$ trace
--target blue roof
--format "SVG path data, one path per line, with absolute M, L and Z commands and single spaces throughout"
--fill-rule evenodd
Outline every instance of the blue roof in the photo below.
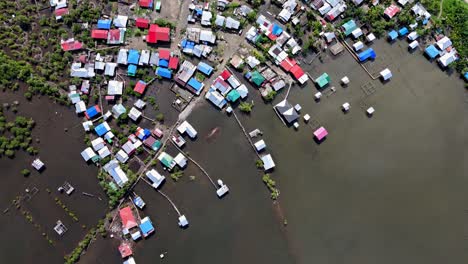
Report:
M 402 27 L 404 28 L 399 29 L 398 34 L 401 36 L 403 36 L 409 33 L 408 29 L 406 27 Z
M 164 78 L 170 79 L 171 77 L 172 79 L 172 73 L 169 69 L 165 68 L 158 67 L 155 74 L 156 74 Z
M 169 64 L 169 61 L 164 59 L 160 59 L 159 62 L 159 64 L 157 64 L 161 67 L 163 67 L 167 68 Z
M 206 63 L 202 62 L 200 62 L 197 67 L 198 70 L 206 75 L 210 75 L 212 72 L 213 71 L 213 67 L 212 67 Z
M 149 220 L 149 217 L 147 221 L 143 221 L 139 226 L 143 234 L 143 236 L 147 236 L 148 235 L 154 231 L 154 228 L 150 219 Z
M 468 72 L 465 72 L 464 75 L 465 80 L 468 81 Z
M 192 77 L 188 82 L 188 85 L 195 89 L 196 91 L 200 91 L 200 90 L 203 86 L 203 84 L 199 82 L 199 81 Z
M 373 59 L 377 58 L 376 57 L 376 54 L 374 50 L 371 48 L 370 48 L 366 50 L 358 54 L 358 55 L 360 62 L 363 62 L 370 58 Z
M 132 75 L 132 76 L 136 75 L 137 67 L 136 65 L 130 64 L 128 67 L 127 75 L 128 73 L 128 75 Z
M 394 30 L 393 30 L 389 32 L 388 35 L 389 40 L 394 40 L 398 37 L 398 33 Z
M 425 53 L 432 59 L 437 57 L 439 55 L 439 51 L 438 50 L 434 45 L 432 45 L 428 46 L 425 50 Z
M 201 16 L 203 11 L 202 9 L 195 9 L 195 10 L 197 14 L 197 15 Z
M 100 29 L 110 29 L 111 27 L 111 23 L 112 21 L 108 19 L 100 19 L 102 20 L 98 20 L 97 24 L 97 28 Z
M 138 64 L 140 55 L 139 56 L 139 52 L 137 50 L 131 49 L 129 52 L 128 59 L 128 63 L 131 64 Z
M 107 133 L 109 130 L 106 128 L 105 123 L 103 123 L 99 124 L 99 125 L 95 127 L 95 132 L 96 132 L 98 136 L 101 136 Z
M 86 111 L 87 116 L 91 119 L 92 118 L 96 116 L 99 112 L 100 111 L 98 111 L 96 106 L 91 106 L 93 107 L 88 108 Z
M 272 34 L 276 36 L 282 35 L 280 34 L 284 31 L 283 30 L 280 26 L 275 23 L 274 22 L 272 29 Z

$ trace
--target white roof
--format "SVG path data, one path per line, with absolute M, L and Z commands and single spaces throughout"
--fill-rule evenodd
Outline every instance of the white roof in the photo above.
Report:
M 246 60 L 248 65 L 249 65 L 249 67 L 253 68 L 260 64 L 260 61 L 254 57 L 252 56 L 248 56 Z
M 181 135 L 182 134 L 185 132 L 186 132 L 189 137 L 194 138 L 197 136 L 197 131 L 193 128 L 191 124 L 186 121 L 185 121 L 177 127 L 177 129 Z
M 264 170 L 267 171 L 275 167 L 275 164 L 270 154 L 268 154 L 266 155 L 261 158 L 264 165 Z
M 108 89 L 107 94 L 110 95 L 122 95 L 123 89 L 123 82 L 114 80 L 110 80 L 108 83 Z
M 103 159 L 110 155 L 111 154 L 109 148 L 106 146 L 102 148 L 98 151 L 98 153 L 101 159 Z
M 96 61 L 94 65 L 94 68 L 97 70 L 104 70 L 106 65 L 106 63 L 102 61 Z
M 105 143 L 103 139 L 100 137 L 97 138 L 91 141 L 91 144 L 93 148 L 95 151 L 99 151 L 101 149 L 105 147 Z
M 113 23 L 116 27 L 121 28 L 126 28 L 127 23 L 128 19 L 128 16 L 118 15 L 115 19 L 114 17 Z
M 117 62 L 118 64 L 122 64 L 127 65 L 127 61 L 128 53 L 127 55 L 128 50 L 126 49 L 120 49 L 118 55 Z
M 115 74 L 115 68 L 117 67 L 117 63 L 107 62 L 106 61 L 105 68 L 105 72 L 104 74 L 108 76 L 114 76 Z
M 258 141 L 254 144 L 257 151 L 259 151 L 263 150 L 266 146 L 265 142 L 263 141 L 265 140 L 260 140 Z
M 184 168 L 186 165 L 188 160 L 187 159 L 182 153 L 179 153 L 179 154 L 175 156 L 174 160 L 179 167 Z
M 85 131 L 89 131 L 91 126 L 93 126 L 93 122 L 91 121 L 86 121 L 82 123 L 83 127 Z
M 417 40 L 415 40 L 409 44 L 409 46 L 412 50 L 413 49 L 419 46 L 419 44 Z
M 91 147 L 86 148 L 83 152 L 82 150 L 81 155 L 86 162 L 90 160 L 92 158 L 97 155 L 93 150 Z
M 148 50 L 142 50 L 141 54 L 140 55 L 139 63 L 137 64 L 142 65 L 147 65 L 149 63 L 150 55 L 150 51 Z
M 128 115 L 133 121 L 134 121 L 138 120 L 142 113 L 137 109 L 134 107 L 132 107 Z
M 138 99 L 134 104 L 134 106 L 140 109 L 144 108 L 144 107 L 146 104 L 146 102 L 142 101 L 144 100 Z
M 126 261 L 123 262 L 123 264 L 136 264 L 136 263 L 133 257 L 129 257 Z
M 363 33 L 361 29 L 359 28 L 358 28 L 352 31 L 352 33 L 353 37 L 356 38 L 361 37 L 359 36 L 363 35 Z
M 456 51 L 454 50 L 450 52 L 445 54 L 438 59 L 439 63 L 443 65 L 442 66 L 446 67 L 447 66 L 453 62 L 456 61 L 457 57 L 456 56 Z
M 243 98 L 247 97 L 248 93 L 248 89 L 246 85 L 244 84 L 240 84 L 242 85 L 235 89 L 239 92 L 239 93 L 242 99 L 245 99 Z
M 332 9 L 332 8 L 328 3 L 324 3 L 324 5 L 320 8 L 318 10 L 322 16 Z
M 412 31 L 414 32 L 409 33 L 407 38 L 412 41 L 417 39 L 419 37 L 416 31 Z
M 363 48 L 364 46 L 364 44 L 360 41 L 357 42 L 353 44 L 353 49 L 354 47 L 355 51 L 357 51 Z
M 225 107 L 223 106 L 227 103 L 226 102 L 223 96 L 217 91 L 213 89 L 211 89 L 205 94 L 205 98 L 210 101 L 215 105 L 219 107 L 220 108 Z
M 146 174 L 147 178 L 151 180 L 152 184 L 152 185 L 154 188 L 158 188 L 160 185 L 165 179 L 165 177 L 160 174 L 154 169 L 151 170 L 146 172 Z
M 84 102 L 83 101 L 79 101 L 79 102 L 75 104 L 75 110 L 76 108 L 75 112 L 77 113 L 81 113 L 86 111 L 86 106 Z
M 388 68 L 384 69 L 384 70 L 380 72 L 380 74 L 384 80 L 387 80 L 391 78 L 392 76 L 392 75 L 391 71 Z
M 208 11 L 204 11 L 202 12 L 201 23 L 203 25 L 207 25 L 205 26 L 211 25 L 211 21 L 210 21 L 212 17 L 212 13 Z
M 127 162 L 128 158 L 129 158 L 127 154 L 124 150 L 123 151 L 122 149 L 117 152 L 116 157 L 119 162 L 123 163 Z
M 240 26 L 240 22 L 239 21 L 232 18 L 233 17 L 228 17 L 226 20 L 226 28 L 231 29 L 237 29 L 235 30 L 239 29 Z
M 290 10 L 286 9 L 282 9 L 280 13 L 278 15 L 279 18 L 285 22 L 288 22 L 290 19 L 292 15 L 292 12 Z
M 189 224 L 187 218 L 186 219 L 185 215 L 181 215 L 183 216 L 180 216 L 178 220 L 179 220 L 179 226 L 184 227 L 188 225 Z
M 199 38 L 201 42 L 206 42 L 214 44 L 216 41 L 216 37 L 212 31 L 208 30 L 201 30 L 200 33 L 200 38 Z
M 452 43 L 450 39 L 446 36 L 444 36 L 444 37 L 440 39 L 440 40 L 436 42 L 436 44 L 439 48 L 440 50 L 444 50 L 449 47 L 452 46 Z
M 221 15 L 217 15 L 216 17 L 215 24 L 220 27 L 222 27 L 223 26 L 225 21 L 225 17 Z
M 117 160 L 113 159 L 103 166 L 103 168 L 106 172 L 110 174 L 119 187 L 123 187 L 126 182 L 128 182 L 128 178 L 124 171 L 121 168 Z
M 367 41 L 371 42 L 375 40 L 376 38 L 374 34 L 372 33 L 368 34 L 366 37 Z

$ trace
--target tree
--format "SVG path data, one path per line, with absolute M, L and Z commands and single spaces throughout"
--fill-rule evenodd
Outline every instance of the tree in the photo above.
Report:
M 27 176 L 31 175 L 30 174 L 30 171 L 27 169 L 23 169 L 22 171 L 21 169 L 21 174 L 26 177 Z
M 264 97 L 265 101 L 269 102 L 273 101 L 277 94 L 277 92 L 272 90 L 273 91 L 271 91 Z
M 241 102 L 239 106 L 239 108 L 242 112 L 247 113 L 251 113 L 252 109 L 254 105 L 253 103 L 243 102 Z
M 160 122 L 163 122 L 164 120 L 164 114 L 160 113 L 156 115 L 156 120 Z
M 257 12 L 255 11 L 253 11 L 248 14 L 247 15 L 247 19 L 250 23 L 254 23 L 255 22 L 257 17 Z
M 21 28 L 26 31 L 30 29 L 31 25 L 30 18 L 24 15 L 18 15 L 17 17 L 16 15 L 16 20 Z

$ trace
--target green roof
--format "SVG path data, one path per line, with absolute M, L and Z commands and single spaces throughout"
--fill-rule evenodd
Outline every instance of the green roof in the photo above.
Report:
M 260 86 L 265 80 L 265 79 L 258 71 L 254 71 L 256 72 L 253 72 L 251 77 L 251 81 L 258 86 Z
M 231 102 L 236 102 L 240 97 L 240 95 L 238 91 L 234 89 L 234 90 L 231 91 L 227 94 L 226 99 Z
M 328 74 L 327 73 L 323 73 L 322 75 L 318 77 L 315 81 L 319 86 L 321 88 L 322 88 L 329 83 L 331 79 L 330 78 Z
M 161 147 L 162 143 L 158 140 L 156 140 L 152 145 L 152 149 L 156 151 L 157 150 Z

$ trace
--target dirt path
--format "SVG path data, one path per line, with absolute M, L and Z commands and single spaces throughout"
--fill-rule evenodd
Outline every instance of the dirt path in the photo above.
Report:
M 440 18 L 441 14 L 442 16 L 443 10 L 443 1 L 445 0 L 441 0 L 440 3 L 439 13 L 437 17 Z

